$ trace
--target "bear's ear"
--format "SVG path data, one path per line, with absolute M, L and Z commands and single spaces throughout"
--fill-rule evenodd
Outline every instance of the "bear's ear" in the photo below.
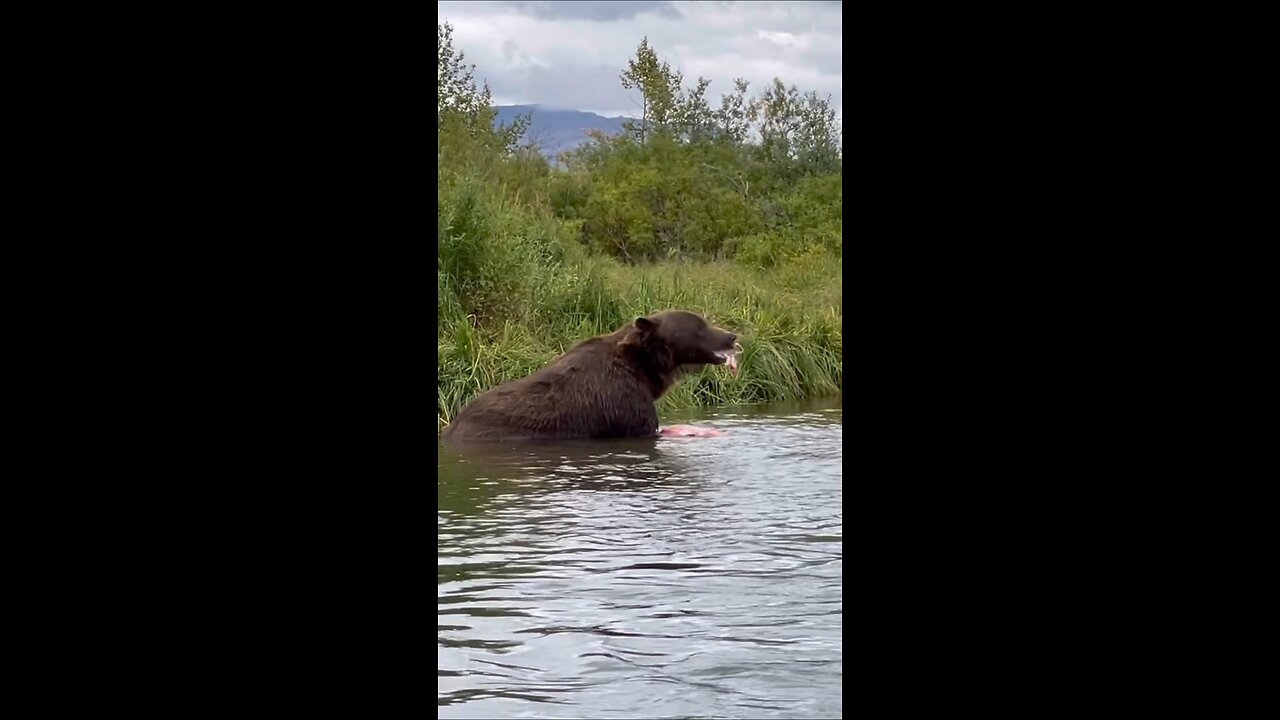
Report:
M 638 317 L 634 323 L 635 327 L 640 330 L 646 332 L 651 331 L 656 327 L 656 323 L 645 317 Z

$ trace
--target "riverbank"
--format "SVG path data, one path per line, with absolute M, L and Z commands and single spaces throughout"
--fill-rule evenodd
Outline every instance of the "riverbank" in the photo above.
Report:
M 684 309 L 700 313 L 710 321 L 738 333 L 743 350 L 736 376 L 717 366 L 682 379 L 659 403 L 659 412 L 689 407 L 753 403 L 827 396 L 839 393 L 842 387 L 842 283 L 839 258 L 822 257 L 820 262 L 799 262 L 765 272 L 730 262 L 698 263 L 683 261 L 631 266 L 596 258 L 573 269 L 577 281 L 567 297 L 544 297 L 502 319 L 479 320 L 443 310 L 438 317 L 438 431 L 471 397 L 503 382 L 525 376 L 588 337 L 611 332 L 636 317 L 665 309 Z M 545 313 L 547 303 L 554 303 L 555 314 Z

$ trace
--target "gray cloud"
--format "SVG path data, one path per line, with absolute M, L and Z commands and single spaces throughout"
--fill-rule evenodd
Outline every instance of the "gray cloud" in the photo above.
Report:
M 653 12 L 669 18 L 679 18 L 680 14 L 670 2 L 631 0 L 614 0 L 605 2 L 587 1 L 565 2 L 503 2 L 498 4 L 507 6 L 519 13 L 543 19 L 578 19 L 598 21 L 611 21 L 631 18 L 644 13 Z
M 734 77 L 749 79 L 754 93 L 778 76 L 789 85 L 831 96 L 833 105 L 842 115 L 842 6 L 840 2 L 704 2 L 632 3 L 602 2 L 520 3 L 438 2 L 439 20 L 453 24 L 455 44 L 477 68 L 477 76 L 487 78 L 497 104 L 538 103 L 614 115 L 638 113 L 638 91 L 622 89 L 618 77 L 645 35 L 662 59 L 683 72 L 688 86 L 700 75 L 712 80 L 708 97 L 717 106 L 721 94 L 731 90 Z

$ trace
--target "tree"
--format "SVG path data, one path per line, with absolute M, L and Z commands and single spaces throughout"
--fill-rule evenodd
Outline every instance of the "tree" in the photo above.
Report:
M 710 80 L 699 77 L 696 87 L 687 92 L 681 91 L 678 97 L 676 118 L 673 123 L 679 134 L 689 141 L 697 142 L 710 137 L 713 133 L 716 125 L 715 114 L 709 106 L 705 96 Z
M 745 142 L 749 133 L 751 120 L 748 101 L 746 99 L 746 94 L 749 84 L 746 80 L 738 78 L 734 80 L 734 91 L 723 95 L 721 101 L 721 108 L 715 115 L 717 127 L 721 135 L 732 142 L 741 144 Z
M 836 121 L 835 112 L 830 106 L 830 96 L 821 99 L 814 90 L 801 95 L 793 84 L 789 89 L 776 77 L 771 86 L 749 104 L 748 113 L 752 121 L 758 122 L 761 139 L 761 153 L 766 160 L 773 163 L 793 163 L 807 173 L 833 172 L 840 169 L 840 129 Z
M 780 162 L 790 159 L 794 137 L 799 124 L 798 109 L 800 103 L 797 89 L 794 85 L 788 89 L 779 78 L 774 78 L 772 84 L 764 90 L 760 97 L 753 99 L 748 107 L 751 120 L 758 123 L 761 142 L 762 154 L 767 161 Z
M 438 80 L 437 89 L 439 141 L 442 134 L 459 131 L 489 147 L 504 152 L 511 152 L 529 124 L 529 116 L 518 116 L 511 125 L 495 127 L 496 110 L 492 105 L 490 90 L 486 82 L 478 87 L 474 78 L 475 66 L 465 64 L 465 54 L 454 49 L 452 41 L 452 25 L 438 23 Z
M 488 107 L 490 98 L 487 83 L 481 91 L 477 88 L 474 78 L 475 65 L 465 65 L 465 54 L 454 50 L 452 42 L 452 26 L 447 23 L 438 25 L 438 82 L 437 87 L 438 119 L 442 118 L 448 111 L 465 115 L 473 115 Z
M 822 173 L 839 171 L 841 167 L 841 130 L 836 120 L 835 110 L 830 107 L 830 95 L 825 99 L 820 99 L 815 91 L 809 91 L 802 96 L 802 101 L 798 109 L 799 120 L 795 140 L 797 160 L 811 173 Z
M 683 75 L 672 71 L 668 63 L 660 62 L 655 51 L 649 46 L 646 35 L 642 40 L 634 59 L 628 61 L 628 68 L 619 76 L 624 89 L 637 89 L 641 91 L 642 115 L 641 123 L 626 122 L 623 127 L 635 136 L 639 143 L 644 143 L 650 130 L 655 127 L 666 127 L 676 109 Z

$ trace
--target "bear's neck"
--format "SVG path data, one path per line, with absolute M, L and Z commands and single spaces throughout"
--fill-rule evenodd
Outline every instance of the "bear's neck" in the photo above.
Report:
M 659 399 L 674 383 L 678 374 L 678 368 L 669 348 L 655 338 L 651 337 L 640 343 L 624 343 L 619 346 L 619 352 L 626 366 L 632 369 L 647 385 L 655 401 Z

